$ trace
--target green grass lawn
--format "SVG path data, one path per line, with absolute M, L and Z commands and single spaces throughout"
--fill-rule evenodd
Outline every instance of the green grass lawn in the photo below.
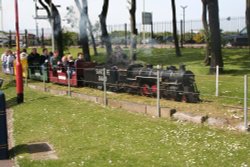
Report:
M 85 102 L 78 99 L 52 95 L 31 90 L 25 87 L 25 102 L 17 106 L 14 100 L 15 96 L 15 89 L 14 84 L 10 83 L 2 88 L 6 95 L 7 103 L 11 106 L 14 111 L 14 135 L 16 147 L 16 156 L 20 167 L 68 167 L 91 166 L 95 167 L 114 166 L 120 167 L 133 166 L 190 166 L 250 166 L 250 149 L 249 134 L 245 134 L 215 129 L 200 125 L 170 121 L 171 120 L 157 119 L 148 117 L 138 114 L 129 113 L 118 109 L 104 108 L 94 103 Z M 34 142 L 48 142 L 53 145 L 59 158 L 58 160 L 51 160 L 37 161 L 31 160 L 29 155 L 24 147 L 17 147 Z
M 243 81 L 243 76 L 246 74 L 250 75 L 250 57 L 248 49 L 223 49 L 223 57 L 225 66 L 224 71 L 220 76 L 219 91 L 219 97 L 215 97 L 215 76 L 209 74 L 209 67 L 204 66 L 203 62 L 204 56 L 204 49 L 190 48 L 186 48 L 182 49 L 182 57 L 176 57 L 174 53 L 174 49 L 158 48 L 139 48 L 137 56 L 139 62 L 142 62 L 146 64 L 150 63 L 154 65 L 160 64 L 164 66 L 175 65 L 185 64 L 187 69 L 194 72 L 198 89 L 199 89 L 201 98 L 204 102 L 197 104 L 186 104 L 169 101 L 162 99 L 160 104 L 164 107 L 171 107 L 176 108 L 180 111 L 189 111 L 214 116 L 225 117 L 228 119 L 232 119 L 232 113 L 241 119 L 235 121 L 237 122 L 242 121 L 243 109 L 227 108 L 223 106 L 235 106 L 239 108 L 243 107 L 244 88 Z M 123 100 L 133 101 L 141 103 L 146 103 L 155 104 L 155 100 L 156 99 L 125 94 L 112 94 L 107 97 Z M 98 96 L 104 95 L 101 91 L 85 88 L 76 89 L 72 88 L 73 91 Z M 105 48 L 98 48 L 100 56 L 92 56 L 92 59 L 98 62 L 104 62 L 105 58 Z M 81 48 L 70 48 L 69 51 L 72 55 L 76 56 L 77 52 L 81 52 Z M 46 84 L 47 87 L 67 90 L 67 87 L 64 87 L 52 84 Z M 130 53 L 128 49 L 124 49 L 126 53 Z M 33 80 L 28 82 L 34 84 Z M 37 84 L 44 85 L 41 83 L 35 83 Z M 250 87 L 250 83 L 249 81 L 248 87 Z M 92 49 L 91 52 L 93 54 Z
M 24 147 L 17 147 L 16 151 L 18 162 L 21 167 L 33 167 L 42 166 L 46 167 L 109 166 L 226 166 L 243 166 L 250 165 L 250 149 L 249 134 L 243 134 L 230 131 L 226 131 L 215 129 L 201 125 L 184 123 L 161 119 L 156 119 L 137 114 L 128 113 L 118 109 L 104 108 L 96 104 L 82 101 L 66 97 L 57 96 L 53 96 L 46 93 L 40 93 L 25 87 L 25 103 L 16 106 L 15 99 L 15 85 L 9 82 L 13 77 L 0 75 L 5 78 L 5 84 L 3 90 L 6 95 L 8 105 L 14 109 L 14 134 L 16 146 L 21 146 L 28 143 L 39 142 L 48 142 L 53 145 L 59 158 L 58 160 L 36 161 L 31 160 L 29 155 Z M 138 51 L 138 59 L 146 63 L 151 63 L 154 65 L 161 64 L 165 66 L 172 65 L 186 64 L 188 69 L 192 70 L 196 75 L 196 80 L 202 97 L 205 101 L 200 104 L 192 104 L 180 103 L 164 100 L 160 101 L 163 106 L 174 107 L 179 111 L 188 109 L 193 112 L 200 113 L 205 113 L 213 115 L 224 116 L 228 114 L 226 110 L 222 106 L 221 104 L 243 106 L 243 75 L 250 73 L 249 68 L 250 66 L 248 49 L 223 49 L 225 68 L 225 73 L 220 76 L 220 98 L 214 98 L 215 88 L 214 81 L 216 77 L 208 74 L 208 67 L 204 67 L 202 62 L 204 51 L 203 49 L 182 49 L 183 56 L 179 58 L 174 57 L 174 49 L 142 49 Z M 109 98 L 135 101 L 141 103 L 147 103 L 154 104 L 156 99 L 125 94 L 108 94 Z M 88 94 L 102 96 L 102 92 L 88 88 L 84 88 L 78 89 L 72 88 L 73 91 L 77 91 Z M 100 49 L 101 55 L 93 58 L 99 62 L 104 62 L 104 49 Z M 66 89 L 68 88 L 51 84 L 47 84 L 48 87 Z M 70 53 L 75 54 L 81 49 L 71 49 Z M 241 110 L 238 114 L 242 114 Z

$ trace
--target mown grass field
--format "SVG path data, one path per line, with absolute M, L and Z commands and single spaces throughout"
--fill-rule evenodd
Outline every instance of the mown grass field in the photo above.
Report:
M 38 92 L 25 87 L 25 102 L 20 105 L 16 105 L 15 100 L 15 85 L 11 81 L 12 77 L 0 74 L 5 80 L 3 90 L 6 95 L 8 105 L 14 110 L 14 135 L 16 147 L 15 151 L 18 162 L 21 167 L 42 167 L 113 166 L 208 166 L 250 166 L 250 149 L 249 135 L 231 131 L 224 131 L 205 126 L 147 117 L 142 115 L 129 113 L 118 109 L 104 108 L 96 104 L 82 101 L 67 97 L 55 96 L 45 93 Z M 227 49 L 223 50 L 225 66 L 225 73 L 221 75 L 220 90 L 220 94 L 224 97 L 214 98 L 215 87 L 214 82 L 215 77 L 208 74 L 208 68 L 203 66 L 203 49 L 182 49 L 183 56 L 179 58 L 174 57 L 174 49 L 138 49 L 138 59 L 146 63 L 151 63 L 154 65 L 160 64 L 165 66 L 172 65 L 186 64 L 188 69 L 192 70 L 196 75 L 198 87 L 201 92 L 201 96 L 204 101 L 200 104 L 191 104 L 181 103 L 164 100 L 160 101 L 163 106 L 174 107 L 178 110 L 186 110 L 198 113 L 204 113 L 213 115 L 230 117 L 231 116 L 222 105 L 232 105 L 243 106 L 243 74 L 249 74 L 250 60 L 247 49 Z M 26 149 L 23 145 L 35 142 L 48 142 L 53 145 L 59 158 L 58 160 L 35 161 L 31 159 Z M 125 94 L 108 94 L 108 98 L 112 98 L 137 102 L 154 104 L 156 99 Z M 72 88 L 72 91 L 77 91 L 88 94 L 102 96 L 102 92 L 88 88 L 84 88 L 78 89 Z M 104 61 L 104 50 L 100 49 L 100 56 L 91 58 L 100 62 Z M 45 86 L 62 89 L 68 89 L 65 87 L 54 85 L 49 83 Z M 74 55 L 81 49 L 71 48 L 70 52 Z M 29 83 L 42 85 L 42 83 L 36 83 L 30 80 Z M 241 109 L 237 114 L 242 115 Z
M 217 166 L 250 166 L 250 149 L 249 134 L 240 133 L 215 129 L 206 126 L 184 123 L 161 119 L 152 118 L 138 114 L 129 113 L 118 109 L 107 108 L 91 103 L 63 96 L 53 96 L 49 94 L 35 91 L 25 88 L 25 102 L 17 106 L 15 102 L 15 85 L 12 83 L 5 83 L 3 90 L 6 95 L 7 102 L 14 112 L 14 137 L 16 146 L 15 153 L 20 167 L 76 167 L 83 166 L 92 167 L 102 166 L 100 167 L 111 166 L 123 167 L 130 166 L 152 166 Z M 23 145 L 34 142 L 48 142 L 53 146 L 59 158 L 58 160 L 31 160 L 31 156 Z
M 224 68 L 224 72 L 220 74 L 219 91 L 219 97 L 215 97 L 215 76 L 209 74 L 209 67 L 204 66 L 203 60 L 204 58 L 204 48 L 186 48 L 182 49 L 182 57 L 176 57 L 175 54 L 174 49 L 164 48 L 139 48 L 137 56 L 140 63 L 158 65 L 158 64 L 163 65 L 164 68 L 170 65 L 174 65 L 178 67 L 181 64 L 185 64 L 187 69 L 194 72 L 198 89 L 199 89 L 202 102 L 198 104 L 185 104 L 162 99 L 161 102 L 162 107 L 168 107 L 175 108 L 179 111 L 184 111 L 205 114 L 212 116 L 224 117 L 228 119 L 232 122 L 238 123 L 243 120 L 244 90 L 243 76 L 250 73 L 250 58 L 249 49 L 235 48 L 231 48 L 223 49 Z M 108 98 L 125 100 L 142 103 L 149 103 L 153 105 L 155 104 L 155 99 L 151 98 L 125 94 L 108 94 Z M 102 96 L 103 94 L 101 91 L 88 88 L 82 88 L 78 89 L 72 88 L 72 91 L 79 92 L 96 96 Z M 99 56 L 93 56 L 91 59 L 100 63 L 105 61 L 105 48 L 98 48 Z M 82 49 L 78 48 L 70 48 L 66 53 L 70 53 L 75 56 Z M 67 87 L 64 87 L 52 84 L 46 84 L 47 87 L 67 90 Z M 127 48 L 123 50 L 129 55 L 129 51 Z M 28 82 L 34 84 L 33 80 Z M 247 86 L 250 87 L 250 81 Z M 37 84 L 44 85 L 41 83 L 34 83 Z M 38 52 L 42 52 L 40 48 Z M 93 51 L 91 50 L 92 55 L 93 55 Z M 235 116 L 238 119 L 234 119 Z

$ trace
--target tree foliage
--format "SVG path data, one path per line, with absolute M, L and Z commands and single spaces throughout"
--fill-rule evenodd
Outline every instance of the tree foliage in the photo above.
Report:
M 79 42 L 78 38 L 78 34 L 75 32 L 70 32 L 68 31 L 63 33 L 64 38 L 63 42 L 64 50 L 68 50 L 69 47 L 78 45 L 78 40 Z

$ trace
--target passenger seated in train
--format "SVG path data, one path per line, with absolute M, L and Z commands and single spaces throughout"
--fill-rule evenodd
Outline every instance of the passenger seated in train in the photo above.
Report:
M 28 56 L 28 63 L 32 63 L 31 64 L 37 61 L 38 58 L 40 58 L 40 54 L 37 52 L 37 48 L 32 48 L 32 50 L 30 54 Z
M 14 65 L 13 67 L 14 64 L 15 56 L 11 50 L 8 50 L 5 56 L 3 56 L 3 68 L 5 69 L 4 71 L 8 73 L 14 73 L 13 69 Z
M 32 48 L 32 50 L 30 54 L 28 56 L 28 58 L 27 58 L 30 71 L 32 74 L 34 73 L 36 69 L 40 69 L 40 59 L 41 57 L 39 53 L 38 53 L 36 48 Z
M 70 67 L 74 68 L 74 60 L 72 55 L 70 53 L 67 57 L 68 59 L 68 63 L 69 67 Z
M 44 48 L 42 51 L 41 59 L 40 60 L 40 64 L 48 63 L 50 59 L 50 56 L 47 48 Z
M 58 65 L 57 71 L 60 72 L 65 72 L 63 73 L 69 72 L 70 77 L 71 77 L 74 72 L 75 74 L 75 69 L 74 60 L 72 55 L 67 55 L 63 56 L 59 64 Z M 69 71 L 68 70 L 69 67 Z
M 84 62 L 84 57 L 82 52 L 79 52 L 77 55 L 77 59 L 75 60 L 83 60 Z
M 57 68 L 58 72 L 66 72 L 67 70 L 68 63 L 67 56 L 63 56 L 60 62 L 58 62 L 58 67 Z
M 50 63 L 52 67 L 53 70 L 56 70 L 57 67 L 61 62 L 59 55 L 59 53 L 60 52 L 56 51 L 52 54 L 54 55 L 50 58 Z
M 48 65 L 50 59 L 50 55 L 47 48 L 44 48 L 42 51 L 42 53 L 40 57 L 40 63 L 42 70 L 45 70 Z
M 28 57 L 27 50 L 25 49 L 23 49 L 20 55 L 21 60 L 22 60 L 26 59 L 26 61 Z
M 23 77 L 26 77 L 24 78 L 28 77 L 28 62 L 27 61 L 28 57 L 27 50 L 26 49 L 22 49 L 22 51 L 20 55 L 22 67 Z

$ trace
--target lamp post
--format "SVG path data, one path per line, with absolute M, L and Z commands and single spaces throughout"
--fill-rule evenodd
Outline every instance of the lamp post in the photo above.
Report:
M 181 6 L 181 7 L 183 10 L 183 41 L 185 41 L 185 9 L 189 6 Z
M 20 44 L 19 40 L 20 41 L 19 27 L 19 23 L 18 6 L 18 0 L 15 0 L 15 10 L 16 26 L 16 48 L 17 52 L 16 54 L 17 58 L 16 63 L 16 85 L 17 99 L 17 103 L 23 103 L 24 96 L 23 91 L 23 86 L 22 69 L 22 65 L 20 59 Z

